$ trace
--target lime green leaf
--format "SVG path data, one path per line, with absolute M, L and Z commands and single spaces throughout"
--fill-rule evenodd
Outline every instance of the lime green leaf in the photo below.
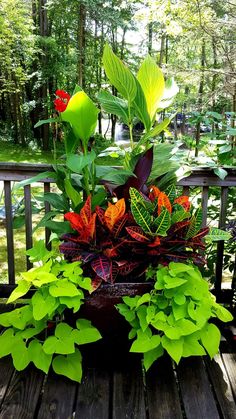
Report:
M 147 108 L 151 121 L 155 116 L 161 97 L 163 96 L 165 85 L 163 74 L 161 70 L 150 56 L 147 56 L 141 65 L 137 75 L 137 78 L 141 86 L 145 96 L 147 105 Z
M 33 316 L 35 320 L 39 320 L 43 319 L 46 315 L 51 315 L 56 308 L 57 308 L 58 304 L 55 298 L 49 294 L 47 295 L 42 295 L 41 291 L 36 291 L 32 298 Z
M 35 244 L 34 243 L 34 247 L 26 251 L 26 253 L 29 257 L 30 255 L 30 261 L 32 262 L 36 262 L 41 261 L 46 262 L 53 254 L 53 252 L 48 250 L 45 246 L 45 244 L 44 240 L 37 240 Z M 31 269 L 29 272 L 32 271 Z
M 63 375 L 69 378 L 70 379 L 80 383 L 81 382 L 82 374 L 82 357 L 80 351 L 77 349 L 75 349 L 75 353 L 64 356 L 60 355 L 55 357 L 52 363 L 53 370 L 58 374 Z
M 184 263 L 178 262 L 170 262 L 169 267 L 169 268 L 171 272 L 174 276 L 178 275 L 180 273 L 184 272 L 193 271 L 194 269 L 192 266 Z M 201 275 L 199 271 L 199 276 L 201 279 Z
M 28 350 L 23 340 L 19 340 L 12 350 L 12 355 L 14 367 L 19 371 L 24 370 L 30 362 L 30 358 L 28 352 Z
M 132 297 L 126 296 L 122 298 L 124 299 L 123 300 L 127 306 L 128 305 L 131 309 L 132 308 L 136 307 L 138 302 L 141 297 L 139 296 L 134 296 Z
M 96 157 L 96 153 L 92 150 L 91 152 L 86 155 L 80 154 L 81 155 L 72 154 L 67 157 L 67 159 L 66 164 L 69 169 L 76 173 L 81 174 L 83 169 L 94 161 Z
M 72 333 L 74 341 L 79 345 L 85 344 L 89 343 L 94 342 L 102 338 L 102 337 L 99 331 L 93 326 L 92 325 L 90 321 L 85 319 L 80 319 L 76 321 L 77 330 L 74 329 Z
M 163 131 L 165 130 L 170 123 L 171 122 L 171 118 L 166 118 L 161 122 L 159 123 L 151 130 L 142 137 L 138 144 L 140 145 L 147 141 L 148 139 L 156 137 Z
M 137 314 L 140 324 L 142 331 L 145 332 L 146 328 L 147 330 L 148 324 L 146 319 L 147 313 L 147 307 L 145 306 L 139 306 L 137 310 Z
M 186 336 L 184 339 L 183 349 L 183 353 L 182 355 L 183 357 L 196 356 L 201 356 L 206 354 L 205 350 L 195 337 L 191 336 Z
M 231 234 L 223 230 L 216 228 L 211 228 L 208 234 L 205 239 L 206 240 L 210 242 L 224 240 L 228 240 L 232 237 Z
M 70 123 L 75 134 L 78 138 L 82 140 L 83 144 L 87 146 L 87 143 L 89 139 L 93 134 L 95 130 L 97 122 L 97 118 L 99 111 L 98 109 L 84 91 L 80 91 L 71 97 L 69 102 L 65 111 L 61 113 L 62 120 Z
M 46 272 L 40 271 L 42 272 L 38 272 L 36 276 L 36 279 L 33 280 L 33 284 L 37 287 L 41 287 L 43 285 L 48 284 L 52 282 L 54 282 L 58 280 L 56 276 L 54 274 Z
M 46 339 L 43 345 L 43 349 L 46 354 L 54 354 L 52 353 L 67 354 L 74 353 L 75 349 L 74 344 L 73 333 L 72 335 L 73 330 L 68 324 L 64 323 L 59 323 L 56 328 L 55 331 L 55 336 L 51 336 Z
M 7 329 L 4 333 L 0 335 L 0 358 L 10 354 L 15 345 L 20 341 L 20 338 L 17 339 L 14 335 L 14 331 L 11 327 L 10 329 Z
M 170 227 L 171 223 L 171 219 L 169 211 L 164 207 L 163 206 L 160 215 L 154 220 L 153 224 L 155 227 L 156 228 L 155 233 L 159 235 L 160 236 L 165 236 L 167 235 L 167 231 Z
M 186 317 L 188 313 L 187 310 L 187 304 L 179 305 L 174 302 L 172 302 L 172 309 L 175 319 L 178 320 L 182 319 Z
M 129 124 L 128 106 L 126 102 L 123 100 L 117 97 L 106 91 L 100 91 L 97 97 L 102 107 L 105 112 L 113 114 L 117 116 L 127 125 Z
M 30 288 L 31 287 L 31 283 L 25 280 L 20 280 L 18 283 L 17 287 L 14 289 L 7 301 L 7 303 L 11 303 L 15 301 L 26 294 Z
M 226 309 L 226 308 L 221 305 L 215 302 L 213 308 L 215 312 L 217 317 L 222 321 L 224 322 L 228 322 L 233 320 L 233 316 L 230 312 L 230 311 Z
M 78 290 L 75 285 L 67 280 L 59 280 L 58 282 L 54 284 L 49 287 L 49 293 L 54 297 L 63 297 L 65 296 L 72 297 L 76 296 L 80 294 Z
M 60 297 L 60 303 L 67 306 L 67 307 L 71 309 L 73 308 L 73 313 L 77 312 L 80 308 L 83 302 L 80 300 L 84 297 L 80 295 L 72 297 Z
M 130 323 L 131 322 L 136 318 L 135 312 L 130 310 L 130 308 L 125 304 L 117 304 L 116 307 L 121 315 L 125 317 L 126 321 Z M 124 298 L 126 298 L 125 296 Z
M 148 302 L 150 302 L 151 298 L 151 295 L 148 293 L 143 294 L 139 299 L 138 298 L 137 305 L 135 306 L 139 307 L 139 306 Z
M 177 364 L 178 364 L 180 360 L 183 353 L 183 342 L 184 342 L 183 338 L 181 338 L 177 340 L 172 340 L 168 338 L 165 336 L 164 335 L 161 339 L 161 342 L 163 347 Z
M 92 292 L 93 288 L 91 283 L 91 279 L 88 277 L 78 277 L 77 282 L 80 287 L 90 292 Z
M 177 327 L 179 331 L 180 330 L 182 336 L 190 335 L 200 329 L 199 328 L 199 327 L 194 324 L 191 320 L 185 319 L 182 318 L 176 322 L 176 329 Z
M 32 314 L 32 310 L 30 306 L 27 305 L 20 308 L 13 310 L 9 312 L 0 314 L 0 324 L 3 326 L 8 327 L 12 325 L 16 328 L 21 330 L 25 329 L 26 326 L 29 321 L 33 319 Z
M 133 343 L 130 349 L 130 352 L 134 352 L 143 353 L 147 352 L 159 346 L 161 340 L 159 335 L 151 335 L 151 337 L 147 331 L 143 332 L 142 330 L 138 330 L 137 333 L 137 338 Z
M 38 369 L 42 370 L 43 372 L 47 374 L 52 360 L 52 355 L 46 354 L 43 349 L 42 344 L 37 340 L 32 340 L 29 345 L 28 350 L 28 355 L 30 359 Z
M 151 366 L 157 359 L 163 355 L 164 351 L 162 346 L 160 344 L 159 346 L 150 351 L 144 353 L 144 367 L 147 372 L 148 370 Z
M 201 341 L 206 350 L 211 358 L 213 358 L 219 350 L 220 338 L 221 335 L 219 329 L 213 324 L 207 324 L 201 331 Z
M 137 89 L 135 79 L 131 72 L 123 63 L 113 52 L 110 46 L 106 44 L 104 49 L 103 58 L 103 65 L 107 76 L 111 83 L 119 92 L 126 99 L 131 103 L 135 98 Z
M 166 283 L 165 287 L 166 289 L 170 289 L 178 287 L 182 285 L 187 282 L 187 280 L 183 278 L 177 277 L 172 277 L 168 275 L 165 275 L 164 277 L 165 285 Z
M 177 292 L 174 297 L 174 300 L 176 304 L 181 305 L 185 303 L 186 302 L 186 298 L 185 295 L 184 295 L 181 293 L 178 294 Z

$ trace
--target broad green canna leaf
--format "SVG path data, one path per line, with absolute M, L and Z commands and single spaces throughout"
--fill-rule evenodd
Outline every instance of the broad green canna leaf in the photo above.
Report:
M 131 103 L 135 99 L 137 90 L 135 78 L 131 72 L 117 56 L 113 52 L 110 46 L 106 44 L 104 49 L 103 58 L 103 63 L 106 74 L 111 83 L 118 91 L 121 95 Z
M 165 83 L 165 88 L 162 96 L 158 106 L 158 111 L 164 109 L 165 109 L 171 105 L 176 95 L 179 91 L 179 88 L 175 81 L 173 77 L 168 79 L 167 79 Z
M 129 123 L 128 107 L 127 102 L 122 99 L 112 95 L 112 94 L 106 91 L 100 91 L 97 97 L 100 103 L 102 108 L 105 112 L 113 114 L 119 117 L 124 123 L 128 125 Z
M 133 104 L 136 110 L 137 114 L 137 115 L 141 121 L 142 121 L 145 127 L 146 131 L 149 131 L 151 127 L 151 121 L 150 117 L 148 113 L 147 104 L 145 96 L 141 86 L 138 80 L 136 79 L 135 79 L 137 90 L 137 91 Z
M 79 91 L 74 95 L 72 96 L 69 102 L 65 111 L 61 113 L 61 117 L 63 121 L 70 123 L 75 134 L 83 143 L 84 147 L 86 146 L 89 139 L 94 132 L 96 127 L 97 122 L 97 118 L 99 111 L 98 109 L 84 91 Z
M 137 75 L 137 78 L 141 86 L 145 96 L 146 100 L 148 113 L 152 121 L 155 116 L 160 100 L 164 93 L 165 83 L 162 71 L 161 70 L 150 56 L 147 56 L 141 65 Z

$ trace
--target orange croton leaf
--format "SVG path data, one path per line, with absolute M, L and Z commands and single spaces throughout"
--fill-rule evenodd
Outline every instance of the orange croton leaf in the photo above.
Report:
M 110 231 L 112 231 L 113 228 L 116 223 L 125 213 L 126 207 L 124 198 L 123 198 L 119 200 L 114 204 L 109 205 L 105 212 L 104 216 L 106 224 Z
M 184 195 L 181 196 L 175 199 L 174 203 L 178 204 L 182 206 L 183 206 L 183 207 L 187 212 L 190 208 L 191 204 L 189 200 L 189 197 Z
M 88 225 L 91 219 L 92 214 L 91 211 L 91 194 L 87 199 L 83 207 L 80 212 L 80 215 L 84 224 L 84 225 Z
M 150 190 L 149 197 L 150 200 L 153 201 L 155 200 L 156 197 L 157 199 L 161 191 L 154 185 L 153 185 L 148 189 Z
M 172 207 L 170 201 L 168 197 L 164 192 L 160 192 L 158 196 L 158 215 L 160 215 L 163 206 L 164 207 L 169 211 L 170 214 L 172 211 Z

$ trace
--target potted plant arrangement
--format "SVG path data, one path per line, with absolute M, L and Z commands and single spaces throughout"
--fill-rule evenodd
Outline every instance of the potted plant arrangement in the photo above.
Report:
M 142 64 L 136 78 L 106 44 L 103 57 L 103 63 L 107 77 L 122 97 L 116 97 L 105 91 L 100 92 L 98 99 L 103 109 L 118 116 L 128 126 L 130 135 L 130 149 L 125 153 L 123 168 L 114 168 L 99 165 L 99 159 L 93 149 L 91 139 L 95 129 L 99 110 L 83 90 L 77 86 L 72 97 L 62 90 L 56 92 L 55 107 L 59 114 L 54 120 L 40 121 L 38 125 L 50 122 L 63 124 L 65 131 L 64 139 L 65 153 L 60 163 L 55 165 L 54 172 L 41 175 L 54 178 L 62 194 L 48 193 L 43 196 L 51 205 L 51 211 L 45 215 L 39 224 L 50 228 L 53 233 L 52 238 L 59 237 L 56 248 L 49 251 L 41 240 L 27 253 L 35 266 L 27 272 L 23 272 L 7 303 L 14 303 L 25 297 L 24 303 L 11 311 L 0 315 L 0 324 L 6 328 L 0 337 L 0 357 L 11 354 L 15 368 L 22 371 L 31 361 L 38 368 L 47 373 L 51 365 L 54 371 L 80 383 L 82 375 L 82 358 L 80 346 L 100 340 L 109 326 L 114 330 L 117 319 L 124 319 L 130 327 L 128 338 L 133 341 L 130 352 L 142 353 L 146 371 L 165 351 L 178 363 L 181 357 L 209 354 L 212 358 L 219 347 L 220 333 L 212 318 L 229 321 L 233 318 L 228 311 L 216 302 L 214 296 L 210 293 L 208 283 L 202 277 L 198 266 L 204 264 L 204 237 L 213 240 L 228 239 L 229 233 L 216 229 L 202 228 L 201 209 L 193 207 L 188 197 L 180 194 L 174 185 L 176 165 L 171 159 L 169 151 L 157 144 L 155 138 L 168 126 L 170 119 L 157 123 L 156 118 L 157 112 L 170 105 L 178 89 L 172 79 L 165 82 L 162 72 L 151 58 L 147 57 Z M 136 144 L 133 139 L 133 126 L 135 117 L 144 125 L 144 133 Z M 63 214 L 63 221 L 54 220 L 59 213 Z

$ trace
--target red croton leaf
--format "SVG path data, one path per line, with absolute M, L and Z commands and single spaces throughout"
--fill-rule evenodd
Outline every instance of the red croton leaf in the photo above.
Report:
M 105 224 L 104 213 L 105 215 L 105 210 L 98 206 L 97 205 L 95 211 L 97 215 L 99 220 L 102 225 Z
M 123 264 L 123 265 L 119 267 L 119 274 L 123 276 L 127 275 L 132 272 L 135 268 L 139 266 L 140 263 L 138 262 L 131 262 L 125 261 L 127 262 Z
M 99 288 L 102 283 L 102 279 L 97 276 L 92 280 L 92 282 L 91 283 L 93 291 L 93 292 L 97 289 Z
M 77 231 L 80 232 L 83 227 L 83 222 L 81 216 L 78 214 L 73 212 L 69 212 L 64 215 L 65 220 L 69 221 L 71 225 L 72 228 Z
M 97 276 L 101 278 L 105 281 L 108 281 L 110 275 L 111 269 L 111 261 L 106 257 L 102 255 L 99 255 L 98 257 L 91 262 L 91 266 L 94 271 L 97 275 Z
M 152 243 L 148 244 L 148 247 L 154 247 L 152 248 L 159 246 L 161 242 L 160 238 L 158 237 L 156 237 Z
M 165 207 L 169 212 L 170 214 L 172 211 L 172 207 L 170 201 L 168 197 L 164 192 L 160 192 L 158 196 L 158 214 L 159 216 L 162 210 L 162 207 Z
M 186 221 L 184 221 L 178 222 L 171 227 L 168 233 L 169 235 L 170 236 L 176 233 L 177 231 L 179 236 L 180 233 L 185 233 L 186 228 L 190 223 L 190 221 L 188 220 Z
M 183 207 L 186 211 L 190 211 L 189 210 L 191 206 L 191 202 L 190 204 L 189 197 L 187 196 L 183 195 L 179 197 L 174 200 L 174 204 L 178 204 L 182 206 L 183 206 Z
M 141 227 L 136 226 L 132 226 L 130 227 L 126 227 L 126 230 L 131 237 L 140 242 L 149 242 L 150 240 L 149 238 L 145 236 L 145 234 L 141 228 Z
M 89 195 L 83 207 L 80 212 L 80 215 L 84 225 L 88 225 L 90 222 L 92 216 L 91 207 L 91 195 Z

